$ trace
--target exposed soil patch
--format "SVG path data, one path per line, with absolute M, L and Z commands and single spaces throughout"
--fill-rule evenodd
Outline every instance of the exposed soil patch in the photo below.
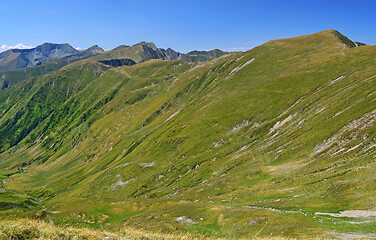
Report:
M 376 211 L 362 210 L 348 210 L 338 213 L 328 213 L 316 212 L 315 215 L 326 215 L 334 217 L 342 217 L 357 218 L 361 218 L 376 217 Z

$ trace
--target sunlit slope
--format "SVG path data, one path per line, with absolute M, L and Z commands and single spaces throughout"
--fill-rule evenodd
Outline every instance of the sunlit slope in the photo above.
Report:
M 90 64 L 58 72 L 55 76 L 67 76 L 61 79 L 47 75 L 36 85 L 31 84 L 27 91 L 35 93 L 51 86 L 51 78 L 55 79 L 61 93 L 74 84 L 80 85 L 66 98 L 56 97 L 41 119 L 26 121 L 34 124 L 22 135 L 17 135 L 18 124 L 9 129 L 5 123 L 14 121 L 16 114 L 25 112 L 37 99 L 17 97 L 16 91 L 25 92 L 26 83 L 13 86 L 3 93 L 1 107 L 6 110 L 6 99 L 18 103 L 2 114 L 0 128 L 6 133 L 14 130 L 13 142 L 4 139 L 0 165 L 7 170 L 22 169 L 23 173 L 11 175 L 5 187 L 10 190 L 37 195 L 43 191 L 48 198 L 43 200 L 44 207 L 59 211 L 66 221 L 81 220 L 71 216 L 73 212 L 82 211 L 95 217 L 105 214 L 112 225 L 120 222 L 158 229 L 173 229 L 234 235 L 246 235 L 265 226 L 262 234 L 319 234 L 328 229 L 349 232 L 371 233 L 376 221 L 360 221 L 357 225 L 315 214 L 319 212 L 331 213 L 343 210 L 375 210 L 375 128 L 376 112 L 375 95 L 376 87 L 375 46 L 363 46 L 354 48 L 333 30 L 328 30 L 316 34 L 272 41 L 243 53 L 234 53 L 200 64 L 191 64 L 175 61 L 153 60 L 129 67 L 121 67 L 108 70 L 100 64 Z M 175 220 L 183 215 L 194 223 Z M 34 110 L 28 118 L 33 120 Z M 86 74 L 83 79 L 76 74 Z

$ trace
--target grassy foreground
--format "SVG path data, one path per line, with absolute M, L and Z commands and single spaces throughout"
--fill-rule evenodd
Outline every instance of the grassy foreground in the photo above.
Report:
M 85 228 L 67 227 L 59 227 L 41 220 L 21 219 L 15 220 L 0 220 L 0 239 L 172 239 L 210 239 L 203 235 L 195 234 L 196 235 L 188 234 L 177 234 L 153 233 L 131 228 L 123 228 L 117 233 L 101 230 Z

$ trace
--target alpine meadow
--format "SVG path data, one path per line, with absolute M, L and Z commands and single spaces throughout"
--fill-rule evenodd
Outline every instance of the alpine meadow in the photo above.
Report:
M 129 46 L 124 45 L 106 51 L 96 45 L 86 50 L 78 50 L 67 44 L 46 44 L 30 49 L 11 49 L 0 53 L 0 192 L 0 238 L 7 239 L 297 239 L 376 238 L 376 47 L 351 40 L 336 30 L 325 30 L 309 35 L 273 40 L 244 52 L 229 52 L 217 50 L 182 53 L 169 49 L 158 48 L 153 42 L 142 42 Z

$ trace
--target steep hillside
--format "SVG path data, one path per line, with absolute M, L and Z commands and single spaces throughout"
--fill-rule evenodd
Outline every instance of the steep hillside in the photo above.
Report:
M 203 63 L 160 60 L 132 59 L 140 64 L 112 68 L 97 61 L 128 57 L 145 48 L 143 44 L 111 51 L 68 65 L 60 71 L 18 83 L 0 92 L 0 162 L 3 187 L 0 197 L 5 214 L 16 216 L 34 216 L 52 220 L 58 224 L 80 223 L 95 227 L 118 228 L 125 225 L 155 230 L 207 233 L 213 236 L 268 236 L 308 236 L 328 234 L 338 236 L 373 236 L 376 225 L 375 183 L 376 109 L 376 83 L 375 46 L 351 46 L 334 29 L 290 39 L 274 40 L 244 53 L 231 53 Z M 147 48 L 155 50 L 151 44 Z
M 58 60 L 52 60 L 44 64 L 38 65 L 38 66 L 19 69 L 0 72 L 0 83 L 1 89 L 5 89 L 14 84 L 30 78 L 40 76 L 50 72 L 56 71 L 70 63 L 70 61 L 66 60 L 56 59 Z

